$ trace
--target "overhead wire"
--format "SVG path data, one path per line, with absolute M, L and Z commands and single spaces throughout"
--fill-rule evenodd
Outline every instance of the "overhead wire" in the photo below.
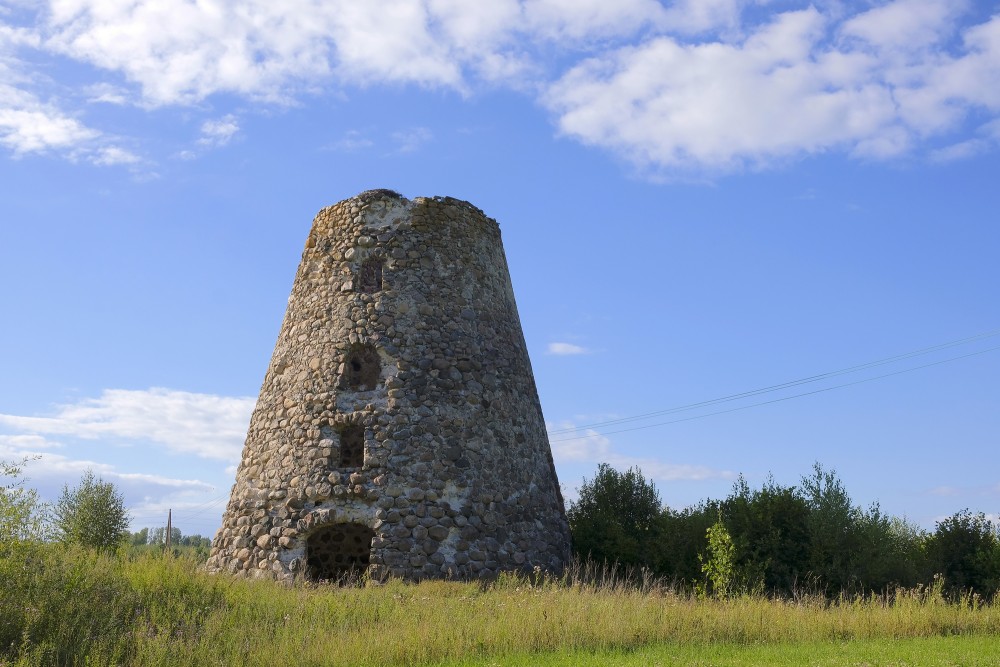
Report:
M 586 429 L 597 429 L 711 406 L 782 390 L 889 364 L 1000 335 L 1000 328 L 973 336 L 842 369 L 714 399 L 637 415 L 550 431 L 549 436 L 580 432 Z M 698 419 L 770 404 L 850 386 L 943 364 L 1000 349 L 998 346 L 959 356 L 856 381 L 719 411 L 653 424 L 601 432 L 602 435 L 626 432 Z M 593 434 L 551 439 L 550 442 L 561 442 L 586 438 Z

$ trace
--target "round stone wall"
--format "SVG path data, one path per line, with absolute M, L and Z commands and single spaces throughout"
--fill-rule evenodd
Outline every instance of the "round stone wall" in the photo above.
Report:
M 497 224 L 472 205 L 450 198 L 406 199 L 388 190 L 369 191 L 320 211 L 308 237 L 280 333 L 251 422 L 233 490 L 208 562 L 209 570 L 285 579 L 336 570 L 335 563 L 363 564 L 374 578 L 489 578 L 504 570 L 561 570 L 569 555 L 569 531 Z

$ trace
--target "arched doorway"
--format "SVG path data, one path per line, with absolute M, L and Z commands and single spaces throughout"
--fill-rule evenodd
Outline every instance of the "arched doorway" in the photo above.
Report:
M 374 531 L 366 525 L 358 523 L 343 523 L 324 527 L 317 531 L 307 539 L 306 555 L 307 565 L 307 576 L 314 581 L 343 581 L 355 576 L 359 576 L 367 570 L 370 562 L 370 554 Z

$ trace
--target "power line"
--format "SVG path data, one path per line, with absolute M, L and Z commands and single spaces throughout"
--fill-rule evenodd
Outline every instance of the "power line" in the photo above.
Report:
M 549 436 L 578 431 L 579 429 L 594 428 L 636 421 L 732 401 L 772 392 L 860 371 L 916 357 L 1000 335 L 1000 329 L 995 329 L 972 336 L 849 367 L 785 382 L 778 384 L 734 394 L 718 398 L 646 413 L 567 428 L 548 431 Z
M 881 375 L 792 395 L 742 406 L 669 421 L 603 432 L 598 435 L 607 435 L 646 429 L 719 415 L 747 409 L 860 384 L 947 363 L 983 354 L 1000 349 L 1000 345 L 982 350 L 934 362 Z M 714 400 L 638 416 L 553 432 L 558 433 L 572 432 L 603 425 L 626 422 L 658 415 L 681 411 L 731 400 L 742 397 L 760 394 L 774 389 L 763 389 Z M 588 435 L 551 439 L 553 443 L 584 439 L 592 435 Z M 831 377 L 853 371 L 846 370 L 823 375 L 823 377 Z M 805 380 L 776 386 L 782 388 L 805 383 Z M 885 362 L 873 362 L 864 366 L 869 367 L 880 365 Z M 917 355 L 914 353 L 910 355 L 901 355 L 893 359 Z M 952 346 L 962 341 L 944 345 Z M 990 335 L 997 335 L 999 332 Z

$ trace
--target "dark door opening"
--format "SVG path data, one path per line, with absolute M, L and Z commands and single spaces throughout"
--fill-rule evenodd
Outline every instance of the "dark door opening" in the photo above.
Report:
M 314 581 L 326 580 L 344 583 L 365 573 L 370 563 L 370 554 L 374 531 L 367 526 L 359 523 L 345 523 L 329 526 L 321 529 L 308 538 L 306 550 L 307 568 L 307 576 Z

